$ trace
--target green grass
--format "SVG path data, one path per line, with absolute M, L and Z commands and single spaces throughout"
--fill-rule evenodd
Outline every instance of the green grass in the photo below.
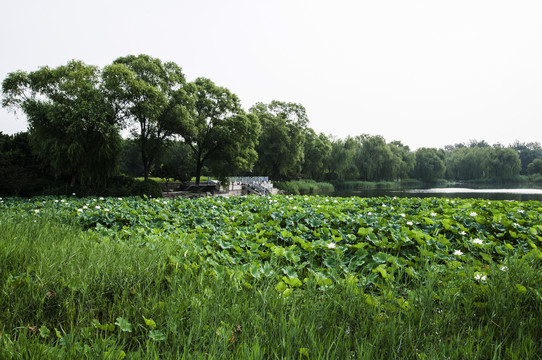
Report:
M 325 182 L 317 182 L 313 180 L 297 180 L 293 181 L 289 181 L 280 183 L 277 185 L 279 189 L 284 191 L 289 194 L 295 195 L 318 194 L 329 194 L 334 191 L 334 187 L 332 184 Z
M 488 262 L 484 271 L 491 275 L 485 280 L 473 280 L 472 273 L 480 269 L 475 261 L 466 260 L 459 271 L 452 271 L 437 260 L 427 260 L 414 277 L 408 276 L 399 269 L 390 277 L 371 283 L 331 270 L 327 273 L 330 278 L 344 278 L 331 285 L 310 277 L 288 297 L 276 290 L 276 278 L 263 277 L 247 282 L 236 266 L 221 268 L 207 262 L 181 261 L 183 253 L 193 245 L 194 237 L 178 233 L 168 241 L 152 241 L 153 231 L 133 232 L 128 239 L 117 232 L 81 228 L 80 221 L 61 220 L 43 209 L 39 215 L 10 210 L 0 214 L 0 359 L 88 358 L 125 359 L 350 359 L 538 359 L 542 345 L 542 268 L 539 253 L 511 254 L 502 262 Z M 270 263 L 282 261 L 272 257 Z

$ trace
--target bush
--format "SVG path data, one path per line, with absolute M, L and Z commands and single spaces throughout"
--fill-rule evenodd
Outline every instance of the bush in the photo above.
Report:
M 162 197 L 162 191 L 161 187 L 158 183 L 154 181 L 149 179 L 150 180 L 135 181 L 134 185 L 132 188 L 132 195 L 139 195 L 141 196 L 146 195 L 152 197 Z
M 33 195 L 43 195 L 70 196 L 74 194 L 79 197 L 100 196 L 125 197 L 126 196 L 141 196 L 145 195 L 151 197 L 162 197 L 162 191 L 160 185 L 156 182 L 152 180 L 138 180 L 128 176 L 121 174 L 110 179 L 105 186 L 79 186 L 71 187 L 65 184 L 61 185 L 55 184 L 43 188 Z

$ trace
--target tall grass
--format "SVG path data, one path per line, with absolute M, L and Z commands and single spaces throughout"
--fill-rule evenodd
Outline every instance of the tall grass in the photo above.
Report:
M 294 180 L 280 183 L 277 185 L 279 189 L 284 191 L 289 194 L 296 195 L 321 194 L 329 194 L 334 191 L 334 187 L 332 184 L 325 182 L 317 182 L 313 180 Z
M 492 276 L 483 282 L 474 280 L 467 270 L 454 274 L 439 270 L 441 265 L 428 263 L 425 271 L 419 273 L 419 280 L 406 282 L 401 273 L 376 287 L 347 281 L 329 288 L 309 281 L 287 298 L 280 297 L 272 280 L 256 280 L 250 284 L 237 281 L 235 271 L 229 269 L 219 274 L 206 267 L 173 263 L 169 255 L 181 253 L 187 239 L 177 239 L 169 243 L 155 243 L 150 247 L 135 237 L 126 243 L 72 226 L 27 216 L 11 217 L 1 214 L 0 221 L 0 359 L 88 358 L 130 359 L 417 359 L 538 359 L 542 345 L 542 290 L 542 272 L 541 259 L 531 257 L 523 259 L 510 258 L 506 268 L 489 269 Z

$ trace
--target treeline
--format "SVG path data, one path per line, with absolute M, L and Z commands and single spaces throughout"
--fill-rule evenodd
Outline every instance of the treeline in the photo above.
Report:
M 110 193 L 141 193 L 149 190 L 122 174 L 147 179 L 151 176 L 187 181 L 194 177 L 198 183 L 203 174 L 222 179 L 236 175 L 264 175 L 276 181 L 303 179 L 332 182 L 359 181 L 395 181 L 409 178 L 431 181 L 444 178 L 454 180 L 493 179 L 510 179 L 522 174 L 542 174 L 542 149 L 539 143 L 516 143 L 507 147 L 474 141 L 438 149 L 424 148 L 413 151 L 398 141 L 388 142 L 381 136 L 363 135 L 341 139 L 317 133 L 309 127 L 309 120 L 303 105 L 286 102 L 257 103 L 246 112 L 235 94 L 203 77 L 188 83 L 179 65 L 144 55 L 117 58 L 112 64 L 101 68 L 73 60 L 56 68 L 43 67 L 33 72 L 16 71 L 7 75 L 2 84 L 2 106 L 25 113 L 29 131 L 11 136 L 0 134 L 0 193 L 20 195 L 40 193 L 44 189 L 59 186 L 69 192 L 76 188 L 110 189 Z M 120 134 L 130 134 L 126 140 Z
M 395 181 L 414 179 L 426 182 L 433 182 L 441 180 L 493 182 L 542 181 L 542 146 L 538 143 L 526 143 L 516 142 L 506 147 L 499 144 L 490 145 L 484 141 L 475 141 L 447 146 L 441 149 L 431 148 L 423 148 L 413 151 L 398 141 L 388 142 L 381 136 L 364 135 L 342 139 L 315 133 L 310 127 L 299 130 L 301 136 L 294 141 L 286 135 L 287 131 L 281 130 L 279 124 L 262 131 L 259 144 L 256 148 L 258 156 L 252 171 L 243 175 L 267 175 L 275 180 L 282 181 L 308 179 L 336 184 L 360 181 L 368 182 Z M 162 177 L 165 169 L 171 174 L 178 174 L 177 179 L 189 179 L 194 170 L 191 166 L 190 151 L 182 141 L 173 141 L 160 160 L 161 168 L 155 167 L 154 175 Z M 143 170 L 137 161 L 137 146 L 133 140 L 124 140 L 121 169 L 124 173 L 134 176 L 141 176 Z M 204 168 L 205 175 L 214 175 L 209 169 Z

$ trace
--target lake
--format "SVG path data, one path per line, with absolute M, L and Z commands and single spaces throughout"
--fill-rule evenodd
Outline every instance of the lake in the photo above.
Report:
M 382 196 L 397 197 L 415 197 L 424 198 L 431 197 L 454 198 L 479 198 L 493 200 L 538 201 L 542 201 L 542 189 L 536 188 L 478 188 L 450 187 L 440 188 L 436 187 L 434 188 L 412 189 L 369 189 L 340 191 L 336 191 L 333 196 L 345 197 L 349 196 L 370 197 L 378 197 Z

